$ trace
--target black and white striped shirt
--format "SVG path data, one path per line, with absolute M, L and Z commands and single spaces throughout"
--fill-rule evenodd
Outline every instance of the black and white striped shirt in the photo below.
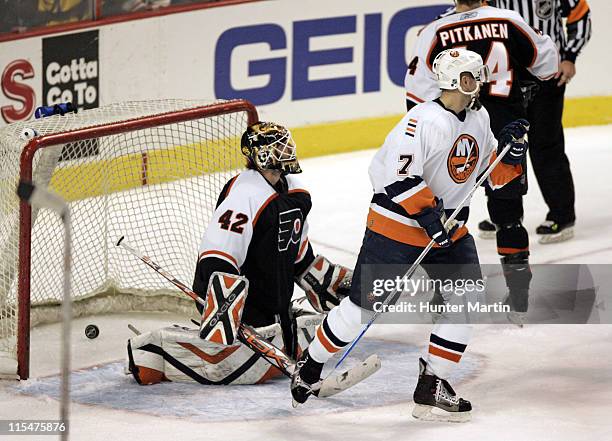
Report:
M 490 5 L 500 8 L 513 10 L 519 13 L 529 25 L 552 38 L 560 51 L 562 59 L 574 62 L 579 54 L 591 37 L 591 15 L 587 0 L 496 0 L 488 1 Z M 567 19 L 564 30 L 564 18 Z

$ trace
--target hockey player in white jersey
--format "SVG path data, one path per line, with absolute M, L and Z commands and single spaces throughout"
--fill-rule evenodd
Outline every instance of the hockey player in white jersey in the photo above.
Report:
M 192 290 L 206 301 L 206 309 L 197 304 L 202 317 L 200 329 L 166 328 L 132 338 L 128 345 L 129 369 L 139 384 L 152 384 L 165 380 L 198 382 L 202 384 L 253 384 L 263 382 L 280 372 L 236 338 L 241 323 L 251 326 L 294 360 L 311 339 L 316 325 L 325 313 L 347 294 L 352 273 L 348 269 L 332 263 L 322 256 L 315 256 L 309 242 L 307 217 L 311 207 L 310 195 L 293 175 L 301 172 L 296 153 L 296 147 L 288 129 L 275 123 L 260 122 L 248 127 L 241 140 L 241 149 L 247 160 L 247 169 L 228 181 L 219 195 L 215 212 L 201 241 L 199 258 Z M 310 303 L 318 314 L 307 313 L 303 308 L 291 305 L 295 282 L 303 288 Z
M 293 376 L 291 390 L 294 402 L 302 403 L 317 391 L 323 364 L 356 337 L 372 313 L 371 287 L 361 287 L 361 276 L 365 264 L 401 264 L 406 270 L 433 238 L 435 245 L 422 262 L 430 277 L 481 279 L 475 243 L 466 226 L 469 208 L 464 206 L 457 218 L 457 224 L 448 231 L 444 228 L 445 218 L 474 186 L 478 176 L 489 166 L 503 146 L 511 144 L 510 150 L 487 178 L 492 188 L 501 188 L 522 172 L 522 163 L 527 147 L 524 138 L 527 132 L 527 122 L 522 120 L 511 123 L 500 133 L 499 146 L 489 126 L 489 117 L 486 109 L 470 110 L 482 85 L 489 79 L 489 71 L 478 54 L 460 48 L 442 51 L 432 63 L 441 93 L 440 98 L 415 106 L 391 131 L 370 165 L 369 172 L 374 192 L 367 220 L 365 235 L 354 272 L 350 295 L 331 311 L 317 330 L 315 337 L 298 362 L 298 368 Z M 457 396 L 446 379 L 461 359 L 470 338 L 470 325 L 451 324 L 443 318 L 434 325 L 427 354 L 419 362 L 419 379 L 414 395 L 415 404 L 413 416 L 427 420 L 465 421 L 470 418 L 471 403 Z M 460 266 L 459 274 L 431 273 L 426 266 L 432 264 Z M 402 274 L 389 274 L 391 278 Z
M 526 106 L 533 94 L 538 81 L 553 78 L 558 71 L 560 58 L 558 49 L 550 37 L 540 33 L 531 28 L 517 12 L 488 6 L 484 0 L 457 0 L 455 13 L 446 14 L 422 29 L 415 45 L 414 57 L 409 64 L 405 79 L 407 108 L 411 108 L 418 103 L 437 98 L 440 94 L 432 67 L 433 60 L 442 51 L 449 48 L 465 48 L 480 54 L 491 73 L 491 81 L 481 90 L 478 105 L 483 105 L 489 113 L 491 128 L 495 136 L 509 123 L 518 119 L 527 119 Z M 529 267 L 529 235 L 522 224 L 523 210 L 522 197 L 527 191 L 526 161 L 523 174 L 517 177 L 502 190 L 495 190 L 485 185 L 489 215 L 493 224 L 487 221 L 481 222 L 480 227 L 487 229 L 486 236 L 497 240 L 497 251 L 500 256 L 509 293 L 506 303 L 520 314 L 526 312 L 531 273 Z

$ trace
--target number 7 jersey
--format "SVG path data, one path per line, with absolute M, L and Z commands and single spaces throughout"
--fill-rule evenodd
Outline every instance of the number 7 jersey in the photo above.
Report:
M 383 145 L 376 153 L 369 168 L 369 174 L 374 192 L 367 221 L 367 228 L 395 241 L 419 247 L 426 247 L 431 239 L 415 219 L 423 210 L 436 204 L 435 198 L 442 198 L 447 217 L 462 201 L 474 186 L 478 178 L 496 158 L 497 142 L 491 131 L 488 113 L 484 107 L 478 111 L 468 110 L 457 114 L 445 108 L 440 100 L 417 105 L 409 111 L 388 135 Z M 488 177 L 487 184 L 493 191 L 501 188 L 522 173 L 522 165 L 508 165 L 500 162 Z M 455 241 L 468 233 L 466 225 L 469 214 L 469 202 L 461 209 L 456 219 L 459 227 L 453 237 Z
M 486 6 L 463 13 L 456 13 L 439 19 L 431 23 L 421 30 L 415 46 L 414 58 L 409 64 L 405 79 L 406 98 L 415 104 L 436 99 L 440 94 L 435 75 L 432 70 L 433 61 L 438 54 L 447 48 L 460 47 L 479 53 L 491 72 L 491 82 L 482 88 L 480 95 L 483 102 L 492 101 L 501 101 L 519 105 L 522 101 L 522 95 L 520 89 L 520 79 L 534 76 L 541 80 L 551 79 L 559 70 L 559 52 L 551 38 L 543 35 L 529 26 L 517 12 Z

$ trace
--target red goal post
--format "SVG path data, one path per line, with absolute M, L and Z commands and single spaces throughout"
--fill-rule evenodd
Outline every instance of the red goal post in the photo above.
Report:
M 19 178 L 48 186 L 66 198 L 71 205 L 75 245 L 72 296 L 79 307 L 76 315 L 113 311 L 154 309 L 162 293 L 172 291 L 120 256 L 116 256 L 109 245 L 121 235 L 121 230 L 156 255 L 165 254 L 172 272 L 183 270 L 183 277 L 193 277 L 199 239 L 212 212 L 219 192 L 228 178 L 244 165 L 244 159 L 240 153 L 240 136 L 248 124 L 258 121 L 256 108 L 246 100 L 224 101 L 209 103 L 173 100 L 117 104 L 80 112 L 76 115 L 56 116 L 26 123 L 17 123 L 0 130 L 0 149 L 5 150 L 5 139 L 16 139 L 24 128 L 34 129 L 39 134 L 21 149 L 18 176 L 14 176 L 14 185 Z M 3 246 L 0 259 L 0 319 L 6 322 L 0 326 L 0 341 L 9 347 L 12 339 L 10 321 L 15 320 L 17 375 L 23 380 L 30 376 L 30 341 L 31 311 L 38 306 L 42 312 L 36 321 L 41 324 L 58 318 L 52 311 L 59 303 L 52 287 L 62 275 L 54 273 L 57 231 L 51 216 L 34 212 L 26 202 L 19 202 L 18 256 L 14 256 L 14 232 L 10 220 L 3 220 L 5 228 L 0 232 Z M 17 261 L 16 311 L 12 311 L 15 286 L 12 262 L 14 257 Z M 140 302 L 121 300 L 126 294 L 145 300 Z M 0 198 L 8 198 L 7 189 L 1 189 Z M 173 247 L 184 249 L 178 257 Z M 11 355 L 11 347 L 3 349 Z

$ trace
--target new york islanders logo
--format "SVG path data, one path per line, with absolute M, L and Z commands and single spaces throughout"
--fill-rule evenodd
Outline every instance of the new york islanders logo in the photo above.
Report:
M 479 155 L 479 148 L 476 140 L 472 136 L 465 134 L 461 134 L 455 142 L 449 154 L 447 162 L 448 171 L 450 176 L 454 182 L 459 184 L 467 181 L 474 171 L 478 163 Z

